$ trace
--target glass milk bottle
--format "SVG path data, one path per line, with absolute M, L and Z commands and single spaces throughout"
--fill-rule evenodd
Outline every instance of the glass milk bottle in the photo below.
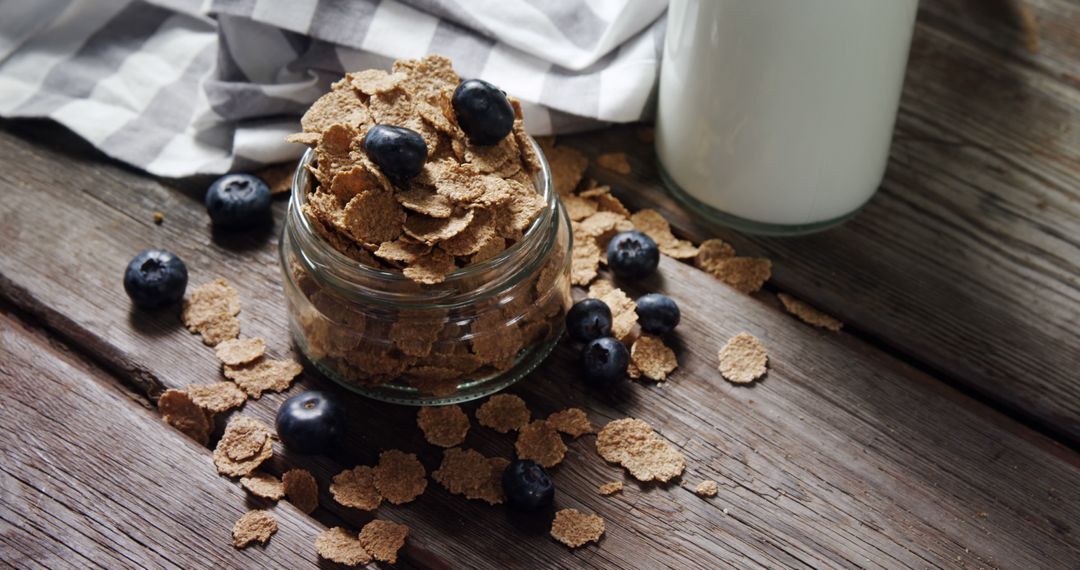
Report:
M 661 69 L 656 144 L 665 182 L 676 196 L 711 220 L 751 233 L 790 235 L 810 232 L 832 226 L 852 216 L 875 192 L 885 171 L 917 7 L 917 0 L 671 0 Z

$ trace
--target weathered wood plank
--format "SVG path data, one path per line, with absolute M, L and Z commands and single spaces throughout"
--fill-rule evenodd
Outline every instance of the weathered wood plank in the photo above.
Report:
M 560 506 L 574 506 L 602 514 L 609 526 L 601 545 L 570 552 L 546 537 L 546 522 L 451 497 L 435 483 L 416 504 L 381 508 L 378 515 L 411 525 L 415 543 L 458 567 L 517 567 L 539 562 L 556 566 L 617 567 L 766 566 L 770 567 L 943 566 L 986 563 L 1006 567 L 1070 567 L 1080 562 L 1075 530 L 1080 522 L 1080 492 L 1072 483 L 1080 474 L 1078 456 L 847 335 L 826 335 L 801 325 L 771 307 L 717 285 L 712 278 L 688 266 L 665 259 L 660 275 L 640 286 L 669 293 L 683 304 L 685 317 L 678 336 L 681 368 L 666 386 L 633 385 L 608 397 L 587 392 L 577 382 L 572 347 L 562 345 L 544 366 L 517 387 L 538 417 L 570 405 L 583 406 L 597 422 L 629 415 L 648 420 L 689 455 L 685 486 L 710 477 L 722 483 L 720 496 L 706 502 L 684 488 L 630 485 L 620 497 L 598 497 L 594 486 L 623 475 L 596 457 L 589 436 L 571 444 L 567 461 L 555 471 Z M 212 238 L 198 200 L 126 171 L 68 156 L 0 132 L 3 239 L 11 248 L 0 260 L 0 293 L 77 341 L 152 395 L 164 387 L 214 381 L 220 374 L 211 351 L 181 328 L 175 314 L 132 314 L 118 281 L 127 258 L 142 247 L 165 244 L 187 260 L 194 284 L 222 275 L 237 284 L 242 296 L 244 334 L 264 337 L 277 355 L 290 352 L 272 235 L 261 244 L 236 240 L 227 247 Z M 380 449 L 394 447 L 417 452 L 429 470 L 438 464 L 439 452 L 423 443 L 414 425 L 414 411 L 340 394 L 353 412 L 350 443 L 331 458 L 282 457 L 282 462 L 313 468 L 324 486 L 339 468 L 373 462 Z M 725 338 L 744 330 L 758 335 L 769 346 L 773 366 L 766 381 L 751 387 L 730 387 L 715 372 L 716 350 Z M 467 444 L 488 454 L 511 455 L 512 440 L 475 426 Z M 284 395 L 269 395 L 247 405 L 244 412 L 270 421 Z M 325 509 L 357 525 L 368 516 L 325 504 Z M 158 208 L 169 212 L 164 226 L 153 226 L 149 213 Z M 304 387 L 327 387 L 326 381 L 306 374 Z
M 942 0 L 922 3 L 891 160 L 881 191 L 854 221 L 822 234 L 797 239 L 753 238 L 717 228 L 688 215 L 660 186 L 651 147 L 623 128 L 569 137 L 565 141 L 591 154 L 621 149 L 629 153 L 635 170 L 629 177 L 594 168 L 592 175 L 613 186 L 622 198 L 636 207 L 659 207 L 685 236 L 698 239 L 721 236 L 742 252 L 766 256 L 774 261 L 773 287 L 804 299 L 845 321 L 850 329 L 891 348 L 942 377 L 1076 445 L 1080 439 L 1080 289 L 1080 139 L 1080 83 L 1073 74 L 1080 66 L 1080 4 L 1060 1 L 1030 2 L 1043 28 L 1040 52 L 1032 55 L 1019 40 L 1007 4 L 987 11 L 985 2 Z
M 207 451 L 162 423 L 155 412 L 141 407 L 116 389 L 115 380 L 70 354 L 64 354 L 6 314 L 0 313 L 0 373 L 4 403 L 0 410 L 0 453 L 4 459 L 0 465 L 0 561 L 17 568 L 185 568 L 238 567 L 291 568 L 314 565 L 316 558 L 312 542 L 323 527 L 285 502 L 273 509 L 280 528 L 267 547 L 236 551 L 231 544 L 231 524 L 250 507 L 241 488 L 216 475 Z

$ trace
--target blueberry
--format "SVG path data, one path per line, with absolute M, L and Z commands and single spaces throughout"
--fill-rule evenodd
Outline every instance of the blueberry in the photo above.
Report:
M 571 337 L 580 342 L 587 342 L 602 337 L 611 335 L 612 314 L 607 304 L 598 299 L 585 299 L 573 305 L 567 314 L 566 319 L 567 329 Z
M 629 352 L 623 344 L 613 337 L 601 337 L 588 343 L 582 351 L 582 364 L 586 382 L 592 386 L 603 387 L 611 385 L 625 377 L 627 367 L 629 363 Z
M 426 143 L 419 133 L 408 128 L 379 124 L 369 130 L 364 139 L 364 148 L 368 155 L 389 179 L 396 183 L 403 183 L 422 173 L 428 150 Z
M 266 182 L 253 175 L 236 173 L 223 176 L 214 181 L 209 187 L 205 195 L 204 203 L 214 226 L 226 229 L 242 229 L 262 224 L 270 219 L 271 209 L 271 192 Z
M 675 301 L 666 295 L 652 293 L 641 296 L 636 302 L 636 310 L 641 328 L 646 332 L 654 334 L 665 334 L 673 330 L 678 324 L 680 320 L 680 310 Z
M 503 488 L 509 505 L 519 510 L 530 511 L 538 510 L 551 504 L 553 500 L 555 489 L 551 478 L 543 467 L 531 460 L 517 460 L 508 465 L 503 473 L 502 480 Z
M 610 240 L 607 249 L 608 266 L 617 277 L 632 279 L 643 278 L 653 273 L 658 266 L 660 253 L 657 244 L 647 235 L 638 231 L 629 231 L 620 233 Z
M 140 308 L 151 309 L 177 303 L 183 298 L 188 280 L 188 273 L 185 263 L 174 253 L 164 250 L 150 249 L 139 253 L 129 262 L 124 275 L 124 289 L 135 305 Z
M 514 111 L 505 93 L 497 87 L 483 80 L 471 79 L 462 82 L 454 91 L 451 102 L 459 125 L 468 137 L 471 143 L 478 145 L 495 145 L 511 132 L 515 118 Z
M 306 391 L 285 401 L 279 409 L 276 419 L 276 427 L 279 437 L 289 451 L 304 454 L 323 454 L 332 450 L 341 438 L 347 427 L 347 420 L 344 408 L 325 393 L 317 391 Z

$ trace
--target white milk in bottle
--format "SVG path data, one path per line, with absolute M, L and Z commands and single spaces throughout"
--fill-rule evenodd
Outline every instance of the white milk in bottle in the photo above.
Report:
M 656 146 L 666 183 L 679 198 L 709 218 L 748 232 L 783 235 L 803 233 L 828 227 L 847 218 L 871 197 L 883 178 L 917 9 L 917 0 L 671 0 L 661 71 L 656 137 Z

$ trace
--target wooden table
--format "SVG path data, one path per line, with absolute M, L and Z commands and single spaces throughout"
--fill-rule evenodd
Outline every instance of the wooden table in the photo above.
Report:
M 1080 6 L 1075 1 L 925 0 L 921 8 L 891 162 L 882 190 L 859 217 L 838 229 L 798 240 L 739 236 L 688 217 L 659 189 L 650 149 L 624 127 L 564 139 L 591 155 L 620 149 L 630 154 L 633 175 L 591 171 L 634 208 L 657 206 L 687 238 L 724 237 L 745 254 L 767 255 L 776 264 L 767 291 L 744 297 L 688 265 L 664 258 L 659 274 L 631 292 L 662 290 L 681 302 L 685 317 L 678 334 L 679 369 L 665 386 L 636 383 L 611 396 L 584 391 L 573 372 L 573 350 L 562 345 L 540 369 L 514 388 L 539 416 L 569 406 L 584 406 L 596 423 L 629 415 L 647 420 L 689 457 L 682 481 L 666 486 L 632 484 L 620 495 L 601 497 L 595 486 L 625 475 L 595 455 L 591 435 L 572 443 L 566 461 L 555 470 L 559 506 L 596 512 L 608 521 L 602 543 L 571 551 L 547 537 L 547 521 L 451 496 L 435 483 L 415 504 L 381 507 L 377 516 L 406 523 L 413 531 L 402 565 L 420 567 L 921 567 L 1080 568 L 1080 134 Z M 321 481 L 324 505 L 309 517 L 283 501 L 273 509 L 282 527 L 267 547 L 236 551 L 229 545 L 231 524 L 253 503 L 235 483 L 216 475 L 209 452 L 161 422 L 152 403 L 161 390 L 220 378 L 214 354 L 183 329 L 175 313 L 149 315 L 131 311 L 120 284 L 124 264 L 140 248 L 165 245 L 186 259 L 194 285 L 222 275 L 242 293 L 244 334 L 264 337 L 274 355 L 291 354 L 276 256 L 276 235 L 214 236 L 199 199 L 206 180 L 155 181 L 100 156 L 62 130 L 39 122 L 17 122 L 0 130 L 0 375 L 4 399 L 0 411 L 0 562 L 15 567 L 314 567 L 313 537 L 328 524 L 359 528 L 371 515 L 335 506 L 325 493 L 330 476 L 393 447 L 418 453 L 430 471 L 441 457 L 414 428 L 415 411 L 350 397 L 309 370 L 290 393 L 313 387 L 335 390 L 352 408 L 350 445 L 329 459 L 275 455 L 272 473 L 296 466 L 311 469 Z M 726 384 L 715 371 L 717 347 L 741 330 L 756 334 L 770 349 L 771 369 L 765 381 L 745 388 Z M 847 322 L 840 335 L 809 328 L 778 309 L 775 291 L 803 298 Z M 489 455 L 512 456 L 512 440 L 474 425 L 467 444 Z M 243 412 L 270 422 L 285 393 L 248 402 Z M 720 482 L 718 497 L 699 499 L 690 489 L 704 478 Z M 164 225 L 151 223 L 156 210 L 166 213 Z

